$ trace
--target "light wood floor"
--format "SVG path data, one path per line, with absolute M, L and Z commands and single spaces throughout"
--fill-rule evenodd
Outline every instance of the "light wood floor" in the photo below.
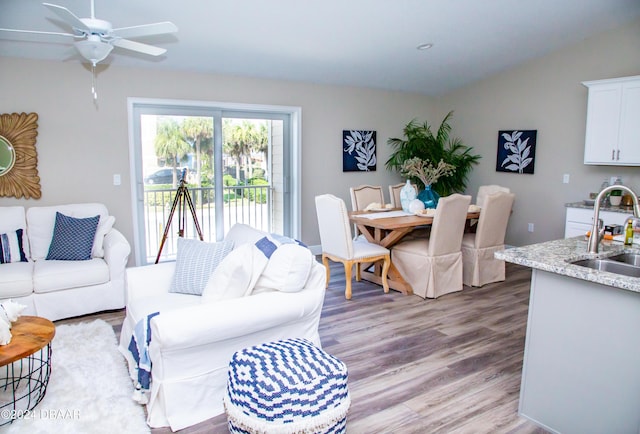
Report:
M 529 295 L 530 269 L 507 263 L 507 281 L 478 288 L 465 287 L 464 291 L 443 296 L 435 300 L 424 300 L 416 296 L 406 296 L 394 291 L 384 295 L 381 287 L 367 282 L 354 282 L 352 300 L 344 300 L 344 275 L 340 266 L 332 267 L 332 277 L 327 292 L 320 325 L 320 333 L 323 349 L 346 363 L 349 371 L 349 386 L 352 402 L 349 412 L 347 428 L 349 433 L 546 433 L 517 414 Z M 227 433 L 226 418 L 222 415 L 181 431 L 185 434 Z M 112 324 L 117 334 L 124 315 L 123 310 L 56 322 L 61 323 L 101 318 Z M 170 429 L 152 429 L 153 434 L 169 434 Z

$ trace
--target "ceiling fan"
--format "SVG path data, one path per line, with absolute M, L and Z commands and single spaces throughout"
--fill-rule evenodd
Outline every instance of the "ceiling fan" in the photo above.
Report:
M 166 49 L 134 41 L 126 38 L 135 38 L 147 36 L 174 33 L 178 31 L 177 26 L 169 21 L 119 28 L 113 28 L 111 22 L 95 18 L 94 0 L 91 0 L 91 18 L 80 18 L 63 6 L 47 3 L 42 3 L 46 7 L 71 27 L 73 33 L 66 33 L 42 31 L 10 29 L 0 28 L 0 36 L 4 36 L 9 38 L 13 35 L 22 34 L 32 39 L 44 42 L 56 42 L 61 39 L 71 41 L 81 56 L 90 62 L 94 71 L 97 64 L 105 59 L 111 52 L 114 46 L 128 50 L 153 56 L 158 56 L 165 53 Z M 92 90 L 95 100 L 95 83 Z

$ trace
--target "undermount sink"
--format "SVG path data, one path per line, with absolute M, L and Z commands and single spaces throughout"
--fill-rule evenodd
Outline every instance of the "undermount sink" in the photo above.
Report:
M 640 254 L 628 253 L 625 253 L 607 258 L 611 260 L 628 264 L 638 267 L 640 267 Z
M 602 259 L 586 259 L 572 262 L 572 264 L 598 270 L 631 277 L 640 277 L 640 265 L 636 266 L 619 260 L 614 260 L 614 256 L 610 258 Z M 640 264 L 640 255 L 626 254 L 622 255 L 619 255 L 615 258 L 621 258 L 626 255 L 632 256 L 636 256 Z

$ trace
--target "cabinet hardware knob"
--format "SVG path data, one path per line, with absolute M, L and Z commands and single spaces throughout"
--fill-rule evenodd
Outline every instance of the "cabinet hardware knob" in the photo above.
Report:
M 619 156 L 620 152 L 620 151 L 618 148 L 617 153 L 617 160 L 621 159 L 619 158 L 620 154 Z
M 611 156 L 612 161 L 615 160 L 615 149 L 612 149 L 612 158 Z

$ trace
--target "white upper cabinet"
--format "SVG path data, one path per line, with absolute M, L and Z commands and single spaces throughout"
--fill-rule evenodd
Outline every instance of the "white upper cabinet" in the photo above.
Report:
M 584 160 L 584 164 L 640 166 L 640 76 L 613 79 L 583 82 L 588 89 L 588 101 Z

